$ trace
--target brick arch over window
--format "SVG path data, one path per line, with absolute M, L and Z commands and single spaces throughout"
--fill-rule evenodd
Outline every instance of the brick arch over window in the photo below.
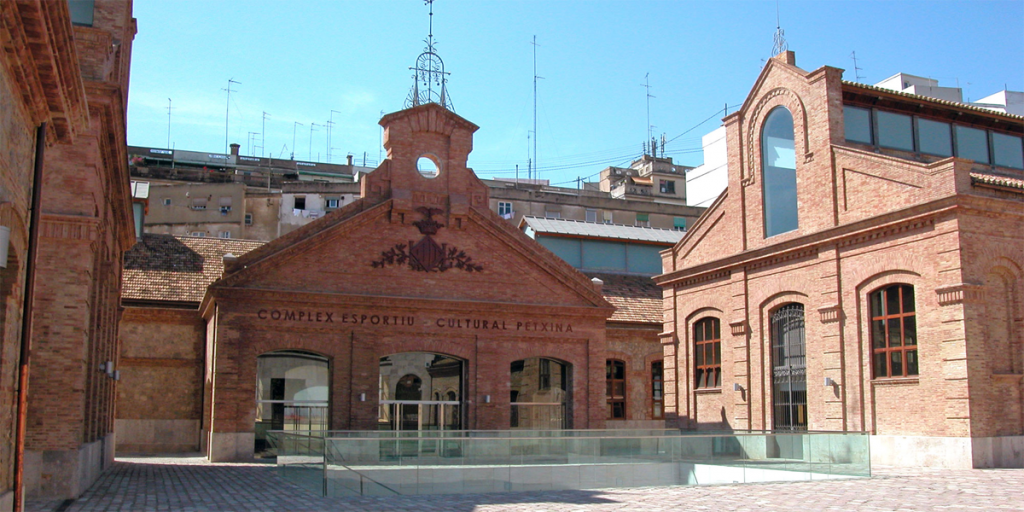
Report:
M 921 275 L 912 271 L 899 269 L 880 271 L 863 280 L 855 287 L 856 293 L 856 300 L 854 305 L 856 325 L 860 326 L 861 339 L 864 349 L 863 355 L 870 362 L 871 344 L 870 332 L 871 326 L 870 294 L 892 285 L 905 284 L 914 287 L 915 303 L 915 309 L 918 316 L 930 310 L 934 310 L 938 305 L 932 301 L 933 294 L 931 290 L 924 287 Z M 844 309 L 850 311 L 851 307 L 847 305 Z M 870 366 L 866 367 L 870 370 Z
M 1022 293 L 1021 270 L 1014 262 L 1001 258 L 985 275 L 981 294 L 985 299 L 984 324 L 986 345 L 985 350 L 988 356 L 992 372 L 999 374 L 1017 374 L 1024 373 L 1024 341 L 1021 330 L 1024 325 L 1015 320 L 1024 317 Z
M 742 182 L 744 186 L 752 185 L 756 181 L 755 176 L 761 175 L 763 162 L 760 139 L 766 117 L 775 107 L 781 106 L 786 108 L 792 113 L 794 128 L 794 141 L 798 164 L 809 161 L 812 155 L 809 153 L 808 120 L 806 109 L 801 98 L 792 90 L 786 88 L 778 87 L 764 94 L 752 110 L 748 118 L 746 144 L 747 163 L 743 167 Z

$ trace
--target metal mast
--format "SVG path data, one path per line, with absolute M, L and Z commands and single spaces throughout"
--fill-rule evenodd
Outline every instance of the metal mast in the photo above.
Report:
M 270 117 L 270 114 L 263 110 L 263 129 L 261 137 L 261 157 L 265 156 L 265 142 L 266 132 L 265 125 L 267 117 Z
M 229 154 L 228 141 L 229 112 L 230 104 L 230 95 L 232 91 L 231 86 L 233 84 L 240 84 L 242 83 L 233 80 L 233 78 L 228 80 L 228 85 L 226 89 L 221 89 L 227 92 L 226 108 L 225 125 L 225 145 L 224 154 Z
M 167 109 L 168 113 L 168 118 L 167 139 L 167 149 L 171 149 L 171 122 L 172 102 L 171 98 L 168 98 L 168 105 Z
M 642 85 L 646 90 L 646 103 L 647 125 L 647 136 L 646 140 L 650 143 L 650 150 L 653 156 L 657 157 L 656 153 L 655 142 L 653 136 L 652 126 L 650 122 L 650 99 L 656 97 L 650 94 L 649 76 L 649 72 L 645 74 L 645 84 Z
M 537 71 L 537 65 L 536 52 L 537 46 L 535 34 L 532 41 L 533 51 L 533 139 L 533 157 L 531 161 L 534 175 L 535 178 L 538 174 L 539 168 L 537 164 L 537 107 L 537 82 L 538 78 Z M 528 172 L 528 180 L 531 177 Z

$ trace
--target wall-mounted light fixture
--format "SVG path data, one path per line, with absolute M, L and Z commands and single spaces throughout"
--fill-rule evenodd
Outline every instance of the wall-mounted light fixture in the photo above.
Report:
M 485 395 L 484 398 L 484 403 L 491 403 L 491 395 Z
M 824 386 L 827 387 L 831 387 L 835 385 L 835 383 L 832 378 L 828 377 L 824 377 Z
M 0 268 L 6 268 L 9 254 L 10 232 L 10 228 L 5 226 L 0 226 Z
M 359 397 L 359 401 L 361 402 L 365 402 L 366 400 L 366 393 L 360 393 Z
M 734 383 L 733 388 L 734 391 L 742 391 L 742 386 L 738 383 Z

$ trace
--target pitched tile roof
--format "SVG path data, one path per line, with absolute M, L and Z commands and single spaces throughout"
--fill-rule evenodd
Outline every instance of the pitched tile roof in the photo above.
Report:
M 164 235 L 146 233 L 125 256 L 122 297 L 125 301 L 145 301 L 197 303 L 201 302 L 208 286 L 223 274 L 223 256 L 228 253 L 239 256 L 266 243 L 257 241 Z M 608 321 L 636 323 L 662 323 L 662 290 L 647 276 L 587 273 L 588 277 L 597 277 L 604 282 L 602 296 L 617 309 Z
M 971 172 L 970 175 L 972 183 L 986 185 L 1024 190 L 1024 180 L 1016 178 L 984 173 Z
M 661 288 L 648 276 L 626 275 L 595 273 L 587 272 L 588 277 L 601 279 L 604 283 L 602 289 L 603 297 L 617 309 L 608 322 L 650 323 L 663 324 L 663 298 Z
M 525 224 L 538 233 L 582 237 L 591 237 L 608 239 L 629 240 L 663 244 L 667 246 L 675 245 L 686 233 L 682 231 L 654 228 L 584 222 L 573 220 L 544 218 L 529 216 L 524 216 L 520 222 L 520 228 Z
M 122 299 L 129 301 L 201 302 L 210 283 L 221 277 L 223 270 L 223 256 L 228 253 L 240 256 L 266 243 L 258 241 L 164 235 L 145 233 L 125 255 L 122 283 Z

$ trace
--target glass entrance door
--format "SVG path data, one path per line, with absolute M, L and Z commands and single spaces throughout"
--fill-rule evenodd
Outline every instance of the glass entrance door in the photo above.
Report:
M 461 430 L 460 401 L 417 401 L 395 400 L 380 400 L 379 428 L 383 430 L 402 431 L 434 431 Z
M 381 457 L 450 456 L 452 450 L 458 450 L 458 443 L 444 443 L 436 433 L 463 429 L 462 379 L 465 366 L 463 361 L 453 357 L 432 353 L 411 352 L 394 354 L 380 359 L 380 371 L 378 419 L 378 430 L 396 431 L 394 443 L 381 443 Z

